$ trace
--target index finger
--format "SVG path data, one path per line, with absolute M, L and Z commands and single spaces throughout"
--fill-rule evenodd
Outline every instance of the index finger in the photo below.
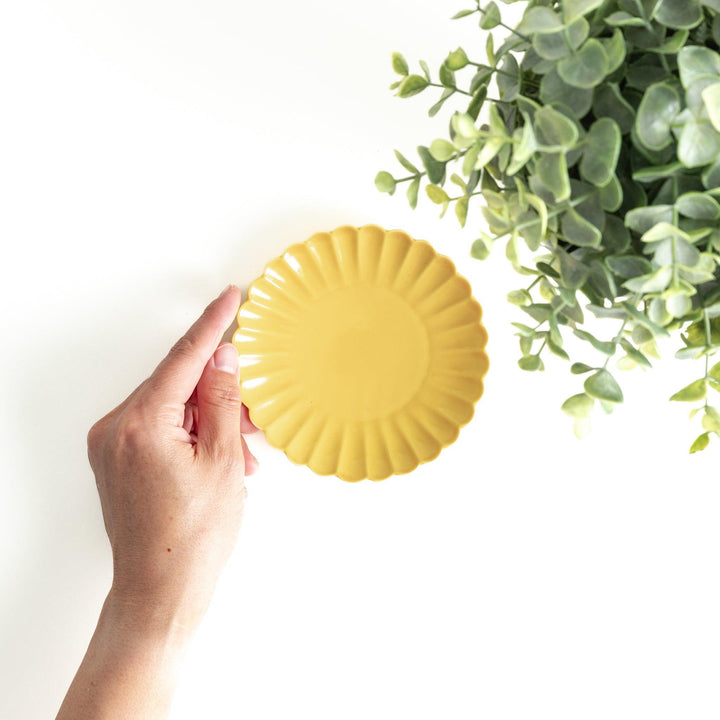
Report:
M 163 402 L 176 403 L 183 403 L 187 402 L 198 383 L 208 361 L 217 348 L 226 329 L 236 317 L 241 298 L 241 291 L 235 285 L 229 285 L 217 298 L 210 303 L 202 314 L 186 333 L 173 347 L 151 376 L 149 383 L 149 391 L 162 397 Z

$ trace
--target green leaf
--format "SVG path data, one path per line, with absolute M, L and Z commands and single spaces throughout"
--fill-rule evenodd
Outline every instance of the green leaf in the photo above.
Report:
M 675 206 L 680 214 L 693 219 L 702 220 L 717 220 L 720 216 L 720 204 L 713 198 L 709 195 L 698 192 L 689 192 L 680 196 L 676 202 Z
M 568 84 L 561 78 L 556 69 L 553 69 L 542 78 L 540 88 L 540 99 L 545 106 L 561 104 L 569 108 L 578 119 L 584 117 L 591 108 L 593 101 L 593 91 L 589 89 L 579 89 Z
M 656 337 L 669 337 L 668 331 L 664 328 L 651 321 L 646 315 L 638 310 L 633 305 L 628 302 L 625 302 L 621 304 L 631 318 L 633 319 L 642 326 L 649 330 Z
M 458 19 L 466 17 L 473 14 L 478 11 L 476 10 L 478 9 L 470 9 L 466 10 L 464 10 L 457 12 L 453 17 L 452 15 L 451 19 Z
M 686 109 L 677 119 L 685 122 L 678 142 L 677 157 L 687 168 L 695 168 L 704 166 L 715 161 L 720 154 L 720 134 L 716 132 L 712 124 L 704 120 L 699 120 Z
M 493 243 L 493 239 L 488 235 L 483 233 L 482 236 L 474 241 L 471 247 L 471 256 L 476 259 L 480 260 L 484 260 L 489 257 Z
M 608 57 L 608 63 L 607 74 L 611 75 L 622 66 L 627 54 L 627 49 L 623 32 L 617 27 L 610 39 L 604 39 L 601 41 Z
M 640 256 L 634 255 L 628 255 L 624 256 L 609 256 L 606 260 L 608 267 L 618 276 L 623 279 L 636 277 L 642 275 L 648 274 L 652 272 L 652 265 L 648 260 Z
M 515 175 L 519 170 L 523 168 L 532 157 L 537 149 L 537 143 L 532 123 L 529 117 L 526 113 L 522 113 L 524 118 L 524 124 L 520 132 L 520 142 L 513 146 L 512 158 L 506 172 L 510 176 Z
M 709 372 L 709 376 L 715 379 L 720 380 L 720 363 L 717 363 L 710 368 Z
M 631 26 L 640 27 L 645 27 L 645 21 L 641 18 L 624 11 L 619 11 L 610 14 L 605 19 L 605 23 L 612 26 L 625 27 Z
M 528 305 L 532 302 L 532 298 L 527 290 L 522 289 L 509 292 L 507 296 L 507 301 L 512 304 L 520 307 Z
M 441 162 L 446 162 L 453 157 L 454 157 L 457 151 L 454 145 L 449 141 L 442 139 L 436 139 L 431 144 L 429 149 L 432 157 Z
M 699 0 L 662 0 L 656 5 L 653 17 L 667 27 L 678 28 L 692 28 L 700 24 L 703 18 L 703 14 Z
M 424 60 L 420 60 L 419 63 L 424 74 L 425 79 L 430 83 L 431 81 L 431 77 L 429 68 L 427 64 Z
M 702 97 L 710 119 L 716 131 L 720 133 L 720 81 L 706 87 L 702 92 Z
M 598 352 L 611 357 L 616 351 L 616 343 L 613 341 L 601 341 L 589 332 L 577 328 L 572 332 L 579 338 L 590 343 Z
M 706 397 L 707 387 L 705 378 L 702 378 L 691 383 L 670 397 L 670 401 L 695 402 L 702 400 Z
M 441 84 L 447 88 L 452 89 L 456 88 L 456 83 L 455 79 L 454 72 L 448 68 L 446 64 L 442 64 L 439 69 L 439 77 Z
M 695 45 L 688 45 L 679 52 L 677 57 L 678 67 L 682 84 L 686 90 L 698 79 L 704 76 L 715 76 L 720 75 L 720 54 L 708 48 Z
M 582 363 L 573 363 L 571 367 L 571 373 L 576 375 L 583 374 L 590 372 L 597 369 Z
M 583 157 L 580 164 L 581 177 L 592 184 L 601 187 L 607 184 L 614 175 L 620 153 L 622 141 L 622 135 L 619 127 L 615 121 L 609 118 L 601 118 L 592 125 L 584 141 Z
M 599 189 L 598 199 L 603 210 L 613 213 L 617 211 L 622 207 L 624 195 L 622 186 L 616 175 L 613 175 L 608 183 L 607 183 Z M 607 225 L 607 217 L 606 222 Z
M 417 150 L 418 154 L 427 173 L 428 179 L 432 184 L 441 184 L 444 182 L 446 171 L 446 164 L 435 160 L 430 153 L 428 148 L 424 146 L 418 146 Z
M 583 44 L 588 37 L 590 28 L 588 21 L 581 17 L 559 31 L 545 34 L 537 34 L 533 36 L 533 48 L 540 57 L 547 60 L 558 60 L 569 55 Z
M 590 271 L 587 265 L 574 257 L 560 248 L 555 251 L 559 261 L 561 277 L 564 286 L 569 289 L 577 289 L 582 286 L 588 276 Z
M 409 73 L 409 69 L 408 64 L 406 60 L 402 54 L 398 52 L 392 52 L 392 66 L 394 71 L 398 74 L 406 77 Z
M 565 0 L 562 4 L 563 18 L 566 25 L 571 23 L 577 19 L 591 12 L 599 7 L 603 4 L 603 0 Z
M 414 165 L 403 155 L 397 150 L 394 151 L 396 157 L 402 166 L 407 170 L 413 174 L 420 174 L 420 170 Z
M 645 355 L 635 348 L 626 338 L 622 338 L 620 341 L 622 347 L 630 358 L 639 365 L 643 367 L 650 368 L 652 367 L 650 362 Z
M 534 371 L 540 371 L 544 369 L 542 361 L 539 355 L 528 355 L 518 359 L 518 365 L 522 370 L 531 372 Z
M 650 86 L 645 94 L 638 109 L 635 127 L 639 139 L 649 150 L 660 150 L 672 143 L 671 126 L 681 111 L 681 102 L 677 91 L 672 86 L 662 83 Z
M 457 49 L 449 54 L 445 62 L 446 66 L 452 71 L 456 71 L 465 67 L 470 63 L 463 48 L 459 47 Z
M 585 418 L 589 416 L 594 408 L 595 400 L 587 394 L 581 393 L 568 398 L 561 407 L 562 411 L 571 417 L 576 418 Z
M 487 30 L 497 27 L 502 21 L 502 16 L 496 2 L 492 1 L 486 5 L 484 9 L 480 9 L 481 16 L 480 25 L 481 28 Z
M 720 434 L 720 413 L 715 408 L 708 406 L 705 411 L 702 421 L 703 428 L 709 432 L 714 432 Z
M 631 279 L 625 280 L 624 285 L 628 290 L 645 294 L 662 292 L 667 289 L 673 277 L 673 269 L 670 265 L 660 268 L 651 274 L 639 276 Z
M 443 205 L 449 203 L 450 199 L 446 192 L 440 187 L 435 185 L 434 185 L 427 185 L 426 188 L 426 192 L 430 200 L 434 203 Z
M 709 433 L 705 432 L 697 437 L 690 447 L 689 453 L 691 454 L 705 450 L 709 444 Z
M 672 205 L 657 205 L 653 206 L 636 208 L 627 213 L 625 220 L 627 227 L 640 235 L 643 235 L 660 224 L 664 223 L 671 224 L 673 220 L 673 211 L 674 209 Z
M 623 96 L 617 83 L 608 83 L 596 88 L 593 99 L 593 111 L 596 117 L 601 118 L 610 118 L 616 122 L 620 129 L 623 135 L 630 133 L 635 122 L 635 110 Z
M 566 83 L 574 87 L 585 89 L 591 89 L 600 84 L 607 74 L 610 66 L 608 57 L 604 47 L 597 39 L 590 39 L 580 49 L 570 57 L 565 58 L 558 63 L 557 72 Z
M 518 32 L 525 35 L 533 35 L 537 33 L 552 33 L 562 28 L 563 24 L 560 17 L 550 9 L 545 7 L 532 7 L 526 11 L 518 28 Z
M 380 192 L 387 193 L 391 195 L 395 192 L 397 184 L 395 180 L 391 174 L 385 171 L 381 171 L 376 175 L 375 182 L 375 186 Z
M 455 207 L 455 213 L 461 227 L 465 227 L 469 206 L 469 197 L 462 197 L 456 202 Z
M 449 97 L 451 97 L 455 92 L 455 90 L 451 88 L 446 88 L 441 95 L 440 99 L 436 103 L 432 105 L 428 111 L 428 117 L 434 117 L 438 113 L 445 103 Z
M 613 403 L 622 403 L 624 398 L 620 387 L 610 372 L 605 369 L 601 369 L 587 379 L 584 384 L 585 391 L 588 395 L 597 399 Z
M 547 337 L 547 343 L 548 349 L 555 355 L 569 362 L 569 356 L 565 350 L 550 337 Z
M 500 99 L 508 103 L 516 100 L 519 94 L 522 80 L 522 75 L 516 59 L 512 54 L 507 54 L 503 60 L 499 68 L 500 72 L 496 76 Z
M 564 153 L 559 152 L 555 153 L 544 153 L 536 163 L 536 177 L 539 182 L 552 193 L 555 202 L 560 203 L 570 198 L 571 194 L 571 188 L 569 178 L 566 158 Z
M 419 188 L 420 186 L 420 177 L 416 177 L 408 186 L 407 193 L 407 197 L 409 204 L 412 209 L 416 209 L 417 205 Z
M 539 148 L 552 151 L 563 150 L 568 151 L 574 147 L 578 139 L 579 134 L 576 125 L 563 114 L 550 107 L 544 107 L 535 114 L 534 127 Z
M 600 230 L 579 214 L 574 208 L 571 208 L 563 214 L 561 224 L 562 232 L 566 240 L 577 246 L 586 247 L 597 247 L 601 244 L 602 236 Z
M 401 83 L 396 94 L 402 98 L 407 98 L 418 94 L 427 88 L 429 84 L 429 82 L 426 78 L 419 75 L 408 75 Z

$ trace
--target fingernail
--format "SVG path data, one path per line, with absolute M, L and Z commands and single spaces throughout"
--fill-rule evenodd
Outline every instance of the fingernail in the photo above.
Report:
M 216 369 L 230 374 L 237 375 L 239 364 L 238 354 L 236 349 L 233 344 L 225 343 L 216 350 L 214 356 L 214 360 Z

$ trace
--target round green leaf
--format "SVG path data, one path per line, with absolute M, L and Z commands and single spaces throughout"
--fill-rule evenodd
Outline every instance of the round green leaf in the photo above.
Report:
M 540 88 L 540 99 L 544 105 L 562 104 L 568 107 L 578 119 L 583 118 L 591 108 L 593 100 L 593 92 L 589 89 L 579 89 L 568 84 L 561 78 L 555 68 L 542 78 Z
M 608 83 L 596 88 L 593 99 L 593 111 L 596 117 L 601 118 L 607 117 L 612 119 L 617 123 L 623 135 L 630 132 L 635 122 L 635 111 L 623 96 L 617 84 L 613 83 Z
M 574 147 L 578 139 L 578 130 L 575 124 L 567 117 L 551 107 L 544 107 L 536 112 L 534 123 L 535 133 L 538 145 L 542 149 L 547 149 L 553 151 L 561 150 L 568 151 Z
M 692 28 L 700 24 L 703 18 L 702 8 L 700 4 L 700 0 L 661 0 L 656 6 L 653 14 L 655 19 L 659 21 L 665 26 L 675 28 Z
M 460 47 L 449 54 L 445 62 L 448 68 L 452 71 L 456 71 L 461 69 L 468 65 L 469 62 L 465 51 Z
M 605 369 L 601 369 L 587 379 L 584 384 L 584 388 L 587 394 L 591 397 L 613 403 L 619 403 L 623 402 L 623 394 L 620 387 L 610 372 Z
M 608 73 L 610 65 L 608 57 L 604 47 L 597 39 L 590 39 L 578 51 L 571 56 L 563 59 L 558 63 L 557 70 L 560 76 L 567 84 L 577 88 L 592 89 L 601 83 Z
M 397 183 L 391 174 L 385 171 L 381 171 L 376 175 L 375 182 L 376 188 L 381 192 L 387 193 L 391 195 L 394 194 Z
M 720 54 L 714 51 L 709 48 L 695 45 L 688 45 L 681 50 L 678 54 L 677 59 L 680 76 L 683 87 L 687 89 L 699 78 L 703 76 L 707 76 L 720 75 Z
M 565 24 L 569 24 L 596 9 L 603 4 L 603 0 L 565 0 L 562 4 L 563 17 Z
M 584 141 L 584 151 L 580 166 L 580 173 L 582 178 L 594 185 L 601 187 L 607 184 L 614 175 L 622 144 L 622 135 L 619 127 L 615 121 L 609 118 L 600 118 L 591 127 Z
M 600 230 L 579 214 L 574 208 L 571 208 L 562 215 L 561 229 L 565 239 L 569 242 L 577 246 L 586 247 L 597 247 L 601 244 L 602 236 Z
M 441 162 L 446 162 L 456 154 L 456 148 L 452 143 L 444 139 L 435 139 L 430 146 L 430 153 L 435 159 Z
M 570 198 L 571 190 L 565 153 L 559 152 L 557 153 L 545 153 L 537 160 L 536 167 L 536 175 L 530 180 L 536 180 L 543 188 L 547 189 L 557 203 L 560 203 Z M 534 186 L 537 183 L 530 183 Z
M 549 8 L 538 6 L 530 8 L 526 11 L 518 28 L 518 32 L 525 35 L 533 35 L 537 33 L 553 33 L 562 28 L 563 24 L 559 15 Z
M 407 76 L 409 72 L 408 64 L 406 60 L 402 54 L 398 52 L 392 52 L 392 66 L 394 71 L 400 75 Z
M 676 89 L 662 82 L 651 86 L 645 94 L 638 109 L 635 127 L 639 139 L 649 150 L 661 150 L 672 142 L 671 128 L 681 109 L 681 101 Z
M 481 16 L 480 25 L 481 28 L 487 30 L 492 29 L 499 25 L 502 21 L 502 17 L 499 8 L 494 0 L 486 5 L 484 9 L 480 9 Z
M 548 60 L 556 60 L 566 57 L 583 44 L 588 37 L 590 28 L 586 18 L 581 17 L 557 32 L 534 35 L 532 40 L 534 49 L 541 58 Z
M 709 122 L 697 119 L 686 109 L 678 118 L 678 121 L 683 120 L 684 124 L 678 141 L 677 156 L 686 168 L 693 168 L 702 167 L 715 161 L 720 155 L 720 135 Z
M 493 242 L 490 236 L 483 234 L 483 236 L 474 241 L 471 247 L 471 256 L 476 259 L 480 260 L 484 260 L 488 258 L 490 254 Z
M 574 418 L 585 418 L 589 416 L 594 408 L 595 400 L 585 393 L 581 393 L 568 398 L 561 407 L 562 411 Z
M 711 196 L 707 194 L 698 192 L 691 192 L 685 194 L 678 198 L 675 206 L 680 213 L 686 217 L 699 220 L 717 220 L 720 216 L 720 204 Z
M 543 364 L 539 355 L 528 355 L 518 359 L 518 365 L 522 370 L 531 372 L 535 371 L 539 371 L 543 369 Z
M 716 131 L 720 133 L 720 81 L 707 86 L 702 92 L 702 97 L 710 119 Z

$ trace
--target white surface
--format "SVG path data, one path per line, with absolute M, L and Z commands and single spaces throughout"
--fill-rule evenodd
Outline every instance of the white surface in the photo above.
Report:
M 507 269 L 501 251 L 484 265 L 467 257 L 479 223 L 477 209 L 465 232 L 423 200 L 418 211 L 375 191 L 372 180 L 379 169 L 395 169 L 392 148 L 407 150 L 442 133 L 448 116 L 427 120 L 428 96 L 400 102 L 388 90 L 392 49 L 436 66 L 455 46 L 483 47 L 474 23 L 447 20 L 463 2 L 372 0 L 352 5 L 326 0 L 291 2 L 38 0 L 5 4 L 0 29 L 0 189 L 3 407 L 0 435 L 0 718 L 30 720 L 53 718 L 87 644 L 110 579 L 110 556 L 85 451 L 86 429 L 137 385 L 213 296 L 230 280 L 245 287 L 287 245 L 338 225 L 373 222 L 429 240 L 470 279 L 485 310 L 492 368 L 475 419 L 437 460 L 408 476 L 351 485 L 296 467 L 257 437 L 249 439 L 262 467 L 248 482 L 249 500 L 240 540 L 184 668 L 171 718 L 466 719 L 717 718 L 720 628 L 718 443 L 701 456 L 686 454 L 696 428 L 666 398 L 701 370 L 668 357 L 655 371 L 623 378 L 627 401 L 611 418 L 598 418 L 591 438 L 577 442 L 558 406 L 581 386 L 559 359 L 540 377 L 521 373 L 509 321 L 523 318 L 505 305 L 505 293 L 521 284 Z

